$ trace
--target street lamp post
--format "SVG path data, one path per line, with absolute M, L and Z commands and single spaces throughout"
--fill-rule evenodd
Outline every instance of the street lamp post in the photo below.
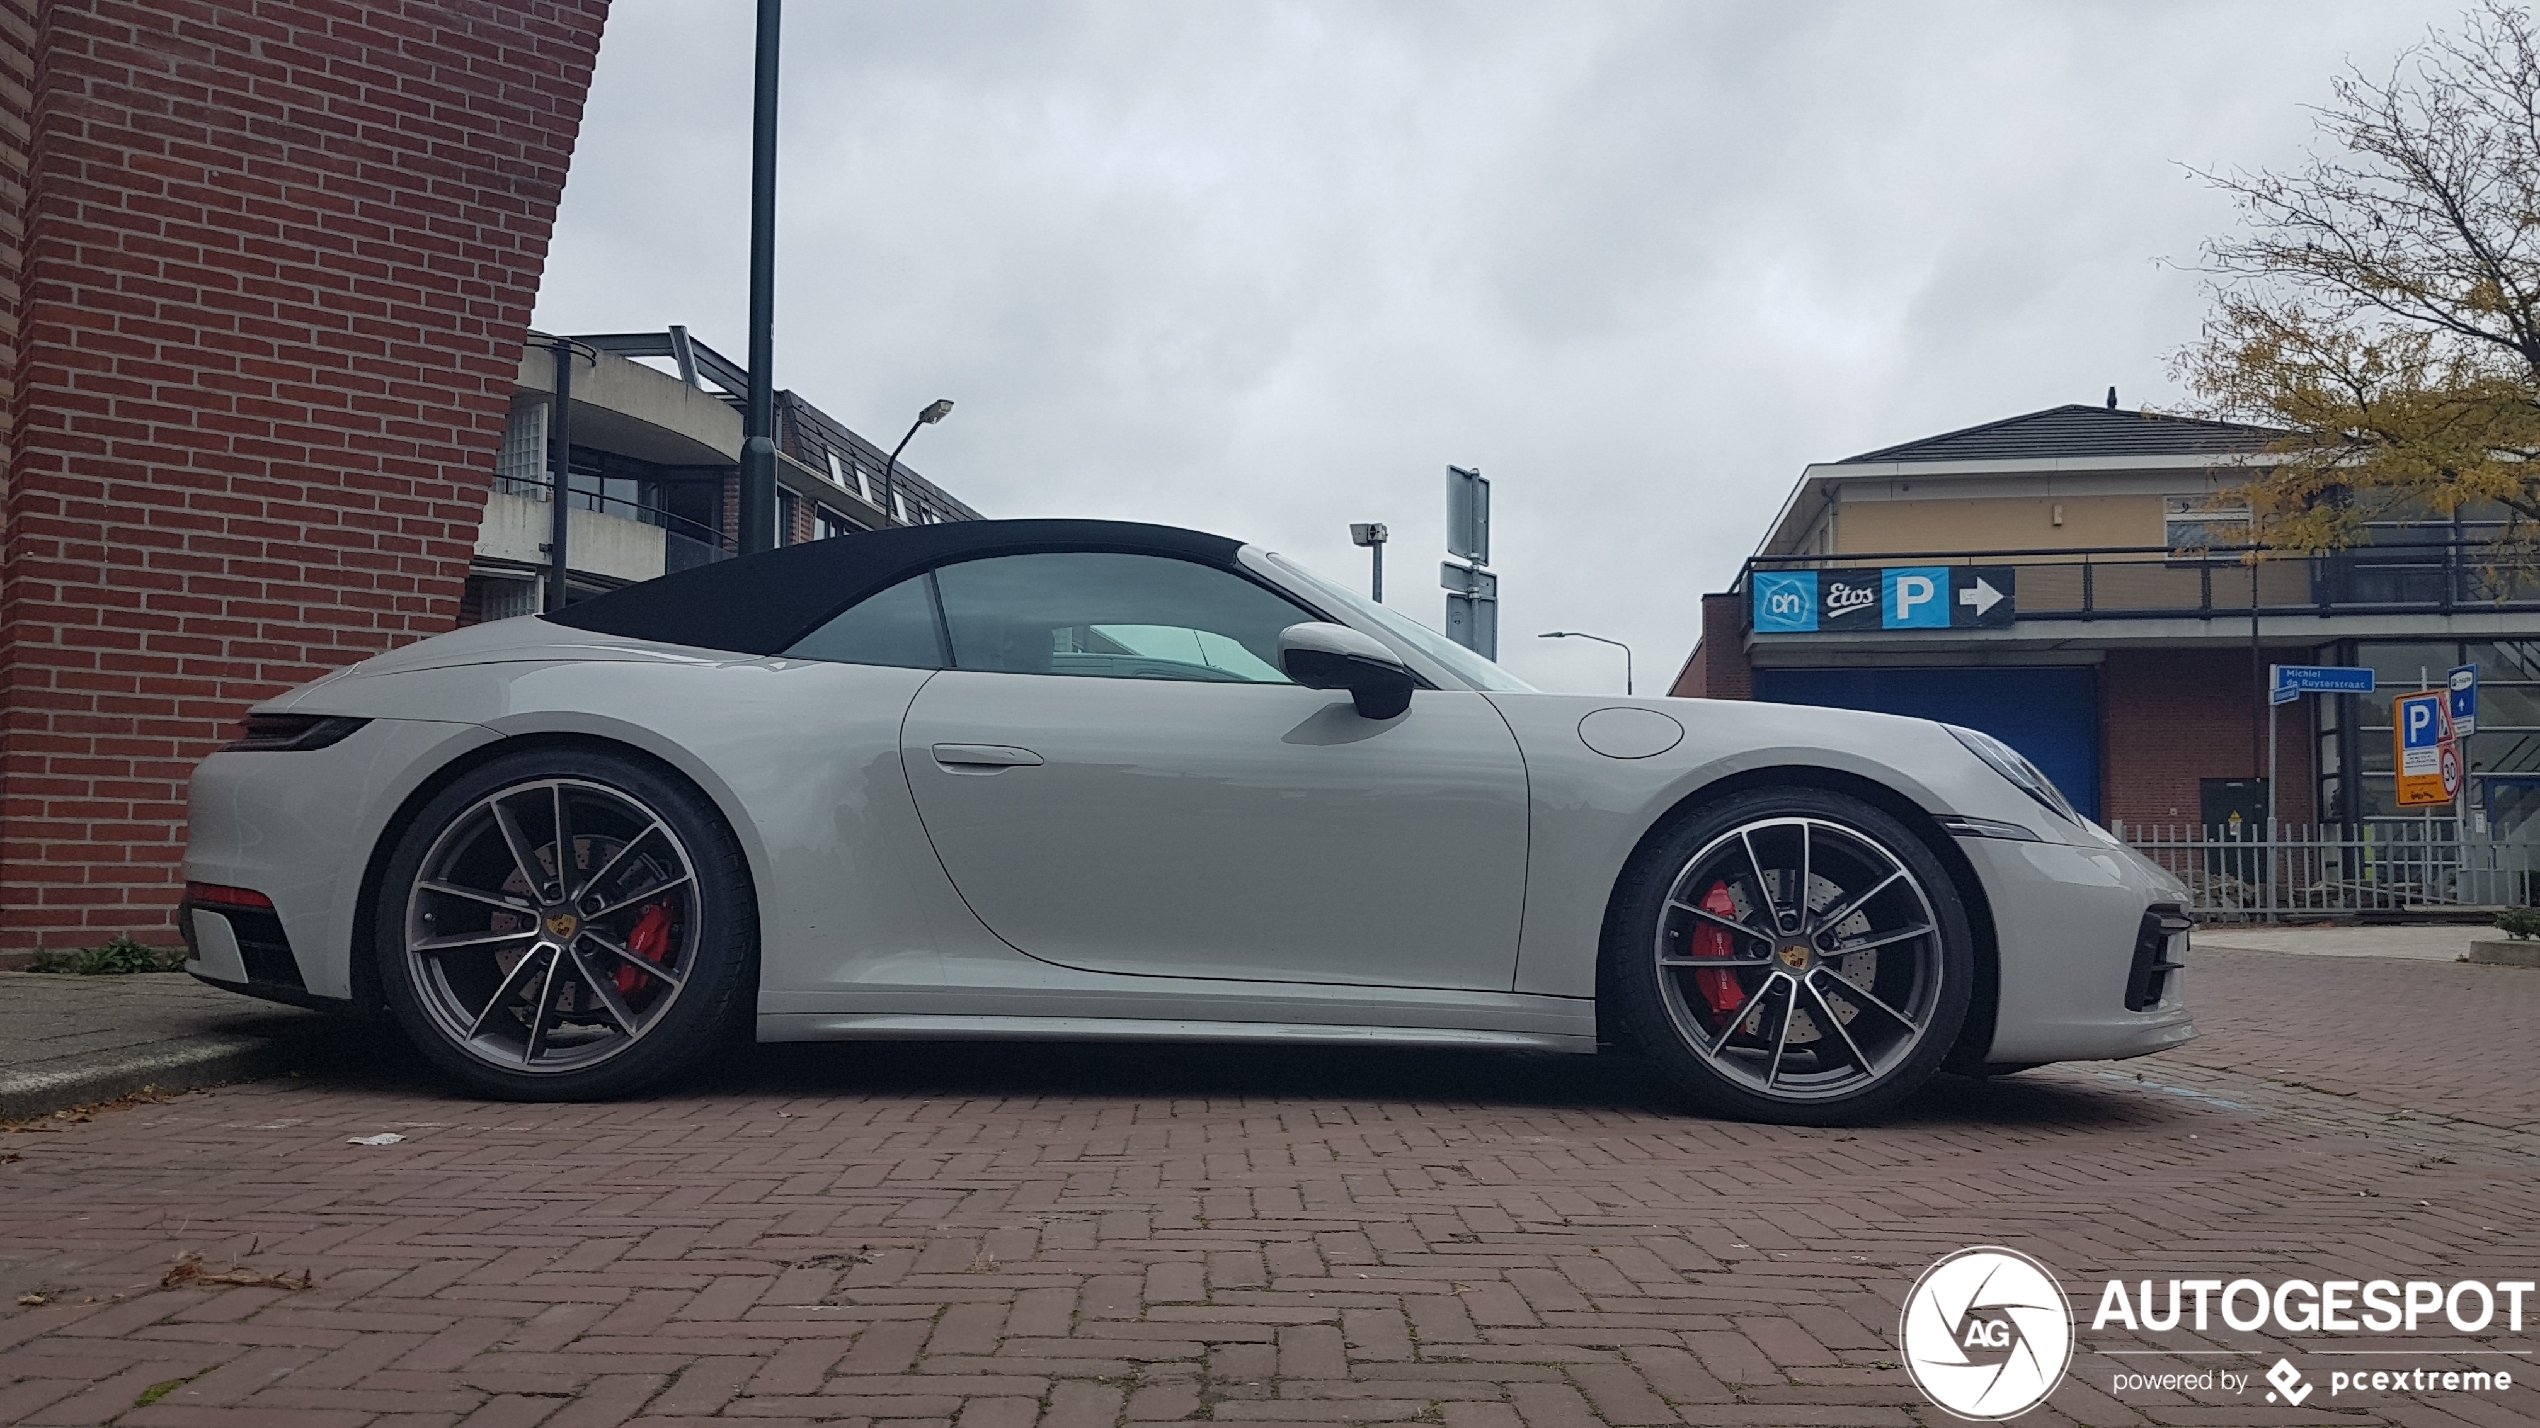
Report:
M 1389 538 L 1388 526 L 1381 523 L 1353 523 L 1350 527 L 1353 543 L 1358 546 L 1370 549 L 1372 558 L 1371 597 L 1374 602 L 1382 604 L 1383 600 L 1383 549 Z
M 543 546 L 549 563 L 542 609 L 548 614 L 564 610 L 569 597 L 569 488 L 573 362 L 579 356 L 596 357 L 592 350 L 562 336 L 551 339 L 553 403 L 550 431 L 549 463 L 551 478 L 550 540 Z
M 739 549 L 744 555 L 769 550 L 776 545 L 777 453 L 774 439 L 773 334 L 774 308 L 777 94 L 781 0 L 757 0 L 752 160 L 748 372 L 744 437 L 739 466 Z
M 1626 668 L 1626 697 L 1635 694 L 1632 667 L 1632 654 L 1629 646 L 1623 642 L 1584 632 L 1570 631 L 1555 631 L 1541 633 L 1538 638 L 1580 638 L 1610 645 L 1623 651 Z
M 949 399 L 939 399 L 924 407 L 890 454 L 886 464 L 881 495 L 881 509 L 885 525 L 889 524 L 893 515 L 893 508 L 896 464 L 902 452 L 921 426 L 939 422 L 953 409 L 954 403 Z

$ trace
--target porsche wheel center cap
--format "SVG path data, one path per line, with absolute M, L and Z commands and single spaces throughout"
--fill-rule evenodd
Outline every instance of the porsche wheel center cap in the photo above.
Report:
M 551 937 L 560 941 L 569 941 L 578 930 L 579 921 L 575 914 L 568 912 L 557 912 L 545 918 L 545 928 Z
M 1779 959 L 1793 971 L 1804 968 L 1810 960 L 1810 950 L 1807 944 L 1795 942 L 1783 945 L 1778 952 Z

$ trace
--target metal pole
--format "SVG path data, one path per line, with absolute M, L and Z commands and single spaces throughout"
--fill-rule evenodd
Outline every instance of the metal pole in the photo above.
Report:
M 894 497 L 896 464 L 902 452 L 926 418 L 921 414 L 891 451 L 887 460 L 881 496 L 881 510 L 885 526 L 889 525 L 894 518 Z
M 574 347 L 570 339 L 558 338 L 551 344 L 553 403 L 550 426 L 551 522 L 547 583 L 543 608 L 547 614 L 565 609 L 568 591 L 569 486 L 571 385 Z
M 1383 600 L 1383 558 L 1384 542 L 1377 542 L 1370 545 L 1372 560 L 1371 597 L 1374 602 L 1381 604 Z
M 741 552 L 746 555 L 774 548 L 777 496 L 777 454 L 774 439 L 773 353 L 777 107 L 781 0 L 758 0 L 753 122 L 748 363 L 749 386 L 740 467 L 739 515 Z
M 2272 702 L 2272 693 L 2268 707 L 2267 821 L 2266 828 L 2268 844 L 2267 881 L 2267 900 L 2271 919 L 2276 914 L 2277 895 L 2278 827 L 2277 783 L 2278 769 L 2278 706 Z

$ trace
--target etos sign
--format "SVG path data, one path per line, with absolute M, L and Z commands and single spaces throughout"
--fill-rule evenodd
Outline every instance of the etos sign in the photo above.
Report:
M 1752 576 L 1753 628 L 1757 633 L 1779 633 L 2008 627 L 2016 618 L 2015 568 L 1918 566 L 1852 570 L 1754 571 Z

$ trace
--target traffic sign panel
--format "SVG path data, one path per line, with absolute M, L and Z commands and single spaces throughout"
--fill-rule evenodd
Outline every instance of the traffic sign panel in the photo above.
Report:
M 1751 626 L 1757 633 L 1798 633 L 2005 627 L 2016 623 L 2017 568 L 1919 566 L 1808 571 L 1752 571 Z
M 2457 746 L 2451 730 L 2447 689 L 2400 695 L 2393 703 L 2394 724 L 2396 801 L 2402 807 L 2436 806 L 2451 802 L 2460 785 Z
M 2451 669 L 2446 677 L 2451 719 L 2455 736 L 2466 736 L 2475 732 L 2478 706 L 2479 668 L 2475 663 Z
M 2365 667 L 2273 665 L 2269 702 L 2282 705 L 2308 693 L 2373 693 L 2376 687 L 2374 671 Z

